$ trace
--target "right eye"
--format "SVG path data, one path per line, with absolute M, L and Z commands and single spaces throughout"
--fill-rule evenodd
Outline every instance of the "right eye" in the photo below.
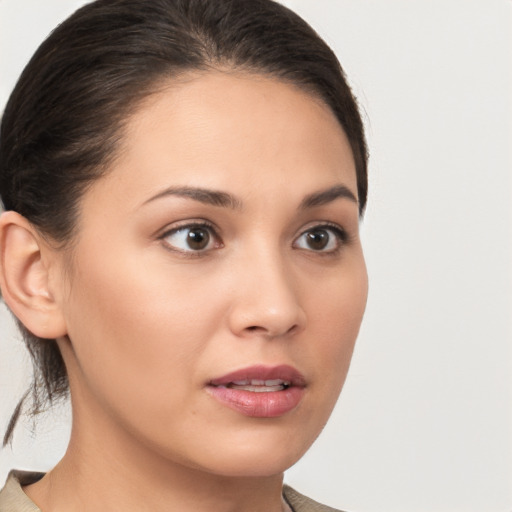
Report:
M 160 238 L 172 249 L 182 252 L 195 253 L 203 252 L 221 247 L 222 243 L 211 226 L 206 224 L 195 224 L 183 225 L 168 231 Z

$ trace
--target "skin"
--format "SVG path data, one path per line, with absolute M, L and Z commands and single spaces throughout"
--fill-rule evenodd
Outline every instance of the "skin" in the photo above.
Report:
M 148 99 L 128 122 L 118 157 L 107 175 L 95 182 L 82 199 L 79 223 L 71 252 L 54 250 L 16 216 L 3 218 L 4 246 L 22 239 L 23 229 L 37 242 L 40 258 L 25 280 L 35 283 L 30 293 L 40 291 L 52 316 L 44 325 L 56 335 L 69 373 L 73 412 L 73 426 L 69 449 L 60 463 L 40 481 L 25 490 L 44 512 L 86 510 L 281 511 L 282 472 L 303 455 L 326 424 L 343 384 L 366 303 L 367 277 L 360 241 L 355 167 L 347 138 L 331 111 L 319 100 L 293 86 L 266 77 L 231 72 L 210 72 L 173 83 Z M 218 376 L 255 364 L 292 366 L 302 373 L 307 384 L 298 407 L 277 418 L 250 418 L 221 404 L 207 392 L 207 383 Z M 235 204 L 220 206 L 165 192 L 170 186 L 219 190 L 235 198 Z M 207 220 L 213 227 L 205 250 L 192 250 L 177 228 Z M 306 196 L 340 186 L 352 193 L 326 198 L 324 204 L 300 208 Z M 307 233 L 320 231 L 330 239 L 325 249 L 308 245 Z M 26 313 L 24 319 L 34 332 L 43 328 L 40 315 Z M 338 239 L 336 229 L 346 233 Z

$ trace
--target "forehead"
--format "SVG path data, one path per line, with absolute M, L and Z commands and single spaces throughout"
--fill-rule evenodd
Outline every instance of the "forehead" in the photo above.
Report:
M 355 167 L 350 147 L 344 132 L 331 110 L 318 98 L 290 84 L 265 76 L 235 72 L 190 73 L 178 81 L 171 81 L 145 100 L 128 120 L 125 126 L 119 154 L 106 178 L 116 190 L 123 189 L 125 197 L 156 194 L 163 185 L 198 185 L 237 192 L 238 187 L 242 195 L 247 192 L 247 184 L 251 185 L 252 194 L 264 190 L 278 194 L 301 181 L 303 188 L 322 188 L 342 181 L 357 194 Z

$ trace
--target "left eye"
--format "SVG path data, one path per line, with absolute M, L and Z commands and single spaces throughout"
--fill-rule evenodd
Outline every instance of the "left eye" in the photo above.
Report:
M 346 238 L 345 233 L 341 229 L 327 226 L 319 226 L 310 229 L 301 234 L 294 243 L 295 247 L 302 249 L 319 252 L 335 252 L 342 244 Z
M 218 238 L 211 227 L 204 225 L 190 225 L 179 227 L 170 231 L 161 238 L 173 249 L 184 252 L 200 252 L 215 248 L 220 245 Z

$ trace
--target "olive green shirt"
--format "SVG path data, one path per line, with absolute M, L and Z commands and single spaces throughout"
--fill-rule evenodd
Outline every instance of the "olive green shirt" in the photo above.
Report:
M 39 508 L 29 499 L 22 489 L 22 485 L 27 485 L 35 482 L 43 476 L 43 474 L 31 472 L 14 471 L 10 473 L 4 488 L 0 492 L 0 512 L 41 512 Z M 294 512 L 340 512 L 342 511 L 318 503 L 302 495 L 290 487 L 285 485 L 283 489 L 283 496 L 285 500 Z

